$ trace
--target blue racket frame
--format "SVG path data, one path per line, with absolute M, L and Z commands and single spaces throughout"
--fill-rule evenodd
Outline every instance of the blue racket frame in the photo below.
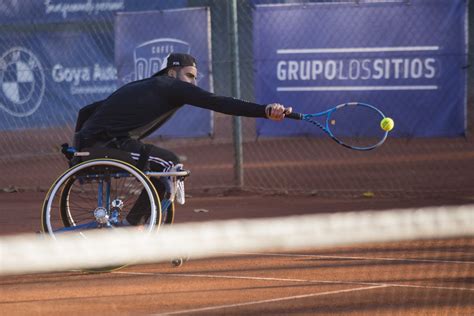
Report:
M 336 111 L 344 107 L 351 106 L 361 106 L 366 107 L 377 112 L 380 116 L 380 120 L 382 120 L 386 117 L 383 112 L 374 106 L 366 103 L 356 102 L 350 102 L 346 103 L 340 104 L 334 107 L 324 111 L 312 114 L 306 114 L 293 112 L 285 117 L 297 120 L 302 120 L 313 124 L 317 126 L 337 143 L 345 147 L 350 149 L 362 151 L 366 151 L 374 149 L 378 147 L 384 143 L 387 137 L 389 132 L 385 131 L 382 138 L 375 144 L 368 146 L 356 146 L 350 145 L 337 138 L 333 133 L 330 128 L 331 115 Z M 326 119 L 324 125 L 312 118 L 318 117 L 322 117 L 326 115 Z

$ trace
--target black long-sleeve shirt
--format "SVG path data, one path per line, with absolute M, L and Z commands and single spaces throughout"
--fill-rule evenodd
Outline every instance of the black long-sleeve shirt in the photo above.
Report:
M 187 104 L 231 115 L 251 117 L 265 117 L 265 106 L 233 98 L 216 95 L 191 84 L 165 75 L 132 82 L 120 88 L 103 101 L 83 125 L 80 132 L 84 137 L 93 138 L 98 136 L 105 137 L 130 137 L 140 139 L 149 135 L 165 123 L 182 105 Z

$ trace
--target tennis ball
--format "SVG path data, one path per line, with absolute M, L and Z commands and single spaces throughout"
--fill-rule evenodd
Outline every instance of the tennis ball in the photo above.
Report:
M 391 131 L 394 127 L 394 122 L 392 118 L 386 117 L 380 123 L 381 128 L 385 131 Z

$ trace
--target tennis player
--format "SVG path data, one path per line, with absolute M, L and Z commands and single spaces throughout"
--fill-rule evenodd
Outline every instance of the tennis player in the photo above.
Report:
M 161 70 L 149 78 L 129 83 L 118 89 L 106 99 L 87 106 L 80 110 L 74 140 L 74 146 L 78 149 L 99 147 L 111 148 L 130 153 L 139 168 L 155 171 L 169 171 L 180 162 L 178 156 L 169 150 L 151 145 L 142 143 L 141 140 L 155 131 L 171 118 L 177 110 L 186 104 L 230 115 L 263 118 L 279 121 L 292 111 L 291 107 L 286 107 L 277 103 L 262 105 L 230 97 L 219 96 L 199 88 L 196 81 L 198 71 L 195 58 L 189 54 L 173 53 L 166 57 Z M 156 178 L 154 184 L 163 200 L 164 189 Z M 137 221 L 129 216 L 127 220 L 132 223 Z M 114 158 L 113 153 L 109 157 Z

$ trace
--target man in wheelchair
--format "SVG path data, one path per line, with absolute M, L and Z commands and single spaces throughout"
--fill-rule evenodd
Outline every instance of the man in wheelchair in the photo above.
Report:
M 169 150 L 152 145 L 142 143 L 141 140 L 155 131 L 168 121 L 177 110 L 186 104 L 230 115 L 267 118 L 274 120 L 282 120 L 292 109 L 277 103 L 263 105 L 229 97 L 219 96 L 196 86 L 196 79 L 198 71 L 195 58 L 189 54 L 173 53 L 166 57 L 161 70 L 149 78 L 129 83 L 121 87 L 105 99 L 86 106 L 79 111 L 74 138 L 74 146 L 78 151 L 90 151 L 92 158 L 105 157 L 119 159 L 133 164 L 142 170 L 161 171 L 175 170 L 181 166 L 178 156 Z M 141 195 L 124 221 L 124 224 L 138 225 L 143 219 L 143 213 L 141 204 L 144 200 Z M 162 200 L 167 199 L 169 194 L 169 183 L 161 179 L 151 178 Z M 73 158 L 72 164 L 76 163 Z

